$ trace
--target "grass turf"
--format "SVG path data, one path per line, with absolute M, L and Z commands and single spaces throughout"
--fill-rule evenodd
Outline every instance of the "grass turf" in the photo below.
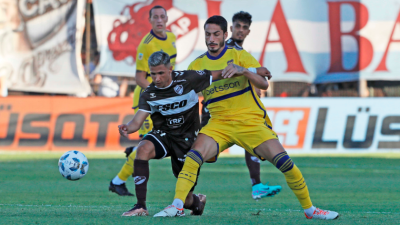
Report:
M 322 221 L 306 220 L 297 199 L 287 186 L 283 175 L 268 162 L 262 162 L 261 181 L 283 186 L 282 192 L 273 198 L 264 198 L 259 201 L 252 200 L 249 177 L 244 157 L 220 158 L 217 163 L 203 165 L 196 192 L 207 194 L 207 205 L 202 217 L 190 216 L 179 218 L 124 217 L 119 216 L 131 208 L 136 201 L 136 197 L 120 197 L 108 191 L 109 182 L 118 172 L 124 162 L 123 153 L 119 154 L 91 153 L 87 154 L 90 165 L 88 174 L 81 180 L 73 182 L 62 178 L 58 171 L 57 162 L 62 153 L 14 153 L 0 152 L 0 224 L 133 224 L 174 224 L 178 223 L 203 224 L 319 224 L 323 223 L 334 224 L 397 224 L 400 219 L 399 189 L 400 181 L 400 158 L 379 158 L 375 156 L 351 157 L 298 156 L 292 157 L 306 179 L 313 203 L 317 207 L 338 211 L 342 216 L 336 221 Z M 171 203 L 173 199 L 176 180 L 172 174 L 169 159 L 150 161 L 150 179 L 148 185 L 148 211 L 153 215 Z M 134 192 L 134 184 L 131 177 L 127 184 L 130 191 Z

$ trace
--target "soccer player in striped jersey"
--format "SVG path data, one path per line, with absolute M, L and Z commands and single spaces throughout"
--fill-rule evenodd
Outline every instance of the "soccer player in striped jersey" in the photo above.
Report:
M 159 50 L 150 56 L 148 61 L 153 81 L 145 90 L 140 97 L 139 105 L 139 109 L 130 122 L 119 126 L 119 131 L 121 135 L 126 137 L 129 134 L 137 131 L 150 114 L 154 124 L 154 129 L 147 134 L 139 144 L 134 165 L 134 177 L 136 188 L 137 204 L 131 209 L 121 216 L 148 216 L 148 211 L 146 207 L 147 184 L 149 177 L 149 160 L 170 157 L 174 176 L 177 177 L 182 169 L 186 155 L 190 150 L 192 145 L 196 139 L 200 126 L 198 92 L 206 88 L 211 84 L 213 79 L 222 79 L 222 70 L 218 71 L 199 70 L 173 71 L 168 54 Z M 192 209 L 192 215 L 202 215 L 206 201 L 206 196 L 201 194 L 193 195 L 194 184 L 186 197 L 186 201 L 176 216 L 184 216 L 183 208 Z M 231 67 L 234 65 L 229 65 L 226 67 Z
M 176 39 L 175 35 L 173 33 L 166 30 L 166 24 L 168 20 L 166 10 L 161 6 L 154 6 L 149 12 L 149 22 L 151 23 L 152 29 L 148 34 L 144 36 L 137 49 L 136 66 L 136 77 L 135 77 L 137 84 L 134 94 L 133 105 L 133 109 L 137 110 L 139 103 L 139 99 L 142 92 L 149 86 L 152 81 L 148 64 L 148 60 L 151 54 L 161 50 L 165 52 L 170 56 L 171 65 L 174 69 L 177 52 L 175 43 Z M 109 190 L 123 196 L 133 196 L 126 187 L 125 183 L 129 177 L 134 173 L 134 163 L 136 155 L 135 147 L 130 147 L 125 150 L 127 156 L 127 160 L 116 177 L 110 182 Z M 150 115 L 144 122 L 139 131 L 139 137 L 141 138 L 153 129 L 153 124 Z
M 284 175 L 288 185 L 296 196 L 305 213 L 306 218 L 313 219 L 331 220 L 340 217 L 337 212 L 319 209 L 313 206 L 306 183 L 301 172 L 293 162 L 280 143 L 276 134 L 273 130 L 264 106 L 254 91 L 253 85 L 260 89 L 267 89 L 269 83 L 265 78 L 254 73 L 252 68 L 260 67 L 259 63 L 248 52 L 234 48 L 229 48 L 224 44 L 227 37 L 227 22 L 222 16 L 211 16 L 204 25 L 206 43 L 208 48 L 207 52 L 201 55 L 190 64 L 189 69 L 204 68 L 211 70 L 218 70 L 224 68 L 228 64 L 235 65 L 223 72 L 228 79 L 214 80 L 212 84 L 202 92 L 207 109 L 211 114 L 211 119 L 201 130 L 192 148 L 186 155 L 186 159 L 177 181 L 174 200 L 172 204 L 154 216 L 157 217 L 171 217 L 176 216 L 184 204 L 186 196 L 197 180 L 197 174 L 204 161 L 216 161 L 220 153 L 234 144 L 239 145 L 261 160 L 267 160 L 277 167 Z M 244 76 L 231 77 L 236 71 L 241 71 Z

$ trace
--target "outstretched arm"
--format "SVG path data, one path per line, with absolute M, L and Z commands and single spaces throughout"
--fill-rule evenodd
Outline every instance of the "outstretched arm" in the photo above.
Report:
M 143 123 L 150 113 L 142 110 L 139 110 L 134 116 L 131 121 L 126 124 L 122 124 L 118 126 L 120 135 L 128 138 L 128 134 L 134 133 L 135 132 L 139 130 Z

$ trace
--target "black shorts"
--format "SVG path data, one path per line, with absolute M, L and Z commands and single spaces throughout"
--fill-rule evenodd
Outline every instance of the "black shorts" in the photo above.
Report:
M 146 140 L 152 142 L 154 145 L 156 154 L 155 159 L 160 159 L 171 156 L 171 161 L 172 171 L 175 177 L 177 178 L 179 174 L 183 167 L 185 161 L 186 155 L 191 149 L 191 147 L 195 140 L 196 136 L 187 134 L 188 135 L 175 135 L 166 133 L 162 131 L 156 130 L 152 130 L 141 140 Z M 197 183 L 197 178 L 196 182 L 191 190 L 193 191 Z M 199 177 L 200 168 L 197 175 Z

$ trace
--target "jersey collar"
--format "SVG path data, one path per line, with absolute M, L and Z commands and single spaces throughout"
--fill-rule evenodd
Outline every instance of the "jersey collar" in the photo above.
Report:
M 172 85 L 173 81 L 172 79 L 171 82 L 168 86 L 163 88 L 158 88 L 154 83 L 154 87 L 158 89 L 166 89 L 170 87 Z
M 160 40 L 164 40 L 163 41 L 167 40 L 167 36 L 168 38 L 167 34 L 165 38 L 164 38 L 157 36 L 153 31 L 152 29 L 150 32 L 154 37 L 155 37 Z
M 217 60 L 221 58 L 225 53 L 226 52 L 228 47 L 227 47 L 226 43 L 224 48 L 219 55 L 215 57 L 210 55 L 208 51 L 207 52 L 207 57 L 211 60 Z

